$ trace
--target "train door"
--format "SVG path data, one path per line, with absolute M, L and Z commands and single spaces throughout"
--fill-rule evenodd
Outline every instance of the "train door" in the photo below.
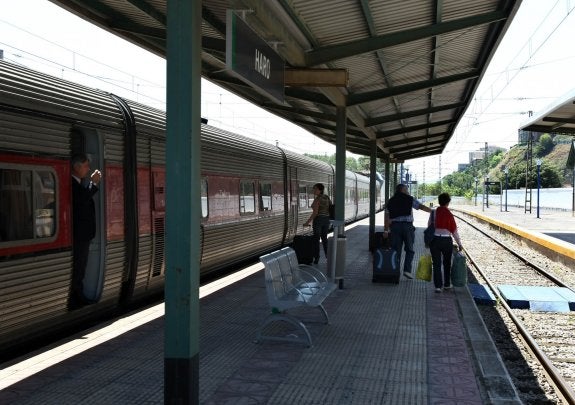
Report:
M 288 218 L 287 225 L 287 232 L 286 239 L 290 242 L 297 231 L 299 207 L 298 194 L 298 185 L 297 168 L 288 166 L 287 171 L 287 192 L 285 197 L 288 201 L 288 210 L 287 214 Z
M 88 261 L 83 284 L 84 288 L 84 296 L 89 299 L 97 302 L 101 297 L 104 281 L 105 255 L 106 242 L 105 221 L 105 189 L 106 173 L 104 169 L 103 146 L 103 140 L 100 134 L 94 129 L 82 128 L 75 128 L 72 133 L 72 153 L 84 153 L 89 157 L 91 170 L 98 169 L 102 172 L 102 179 L 98 191 L 93 198 L 95 203 L 96 217 L 96 234 L 90 245 Z

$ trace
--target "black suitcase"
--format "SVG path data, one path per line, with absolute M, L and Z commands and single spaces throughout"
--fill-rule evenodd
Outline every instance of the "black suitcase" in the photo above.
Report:
M 390 248 L 391 244 L 390 242 L 391 240 L 391 236 L 389 233 L 387 237 L 384 237 L 384 232 L 375 232 L 374 235 L 374 245 L 372 251 L 372 253 L 375 249 L 382 248 L 387 249 L 385 248 Z
M 398 257 L 395 250 L 388 248 L 376 248 L 373 254 L 373 273 L 372 282 L 376 282 L 393 283 L 398 284 L 400 280 L 400 275 Z
M 303 264 L 312 264 L 316 250 L 317 241 L 313 235 L 295 235 L 293 242 L 293 249 L 295 250 L 298 261 L 298 263 Z

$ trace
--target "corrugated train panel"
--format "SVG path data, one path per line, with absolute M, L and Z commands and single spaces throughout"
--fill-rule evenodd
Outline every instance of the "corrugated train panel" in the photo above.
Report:
M 0 129 L 0 149 L 4 151 L 14 151 L 22 153 L 46 154 L 69 158 L 70 154 L 70 144 L 69 139 L 70 125 L 66 123 L 57 122 L 41 119 L 36 119 L 33 124 L 28 116 L 17 115 L 0 111 L 0 122 L 4 123 Z

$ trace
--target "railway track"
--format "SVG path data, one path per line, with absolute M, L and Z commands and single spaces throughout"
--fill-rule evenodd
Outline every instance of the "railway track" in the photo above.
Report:
M 530 286 L 557 286 L 571 288 L 575 283 L 575 276 L 571 270 L 522 245 L 518 240 L 505 234 L 491 230 L 488 225 L 458 217 L 458 226 L 471 266 L 471 282 L 486 283 L 498 298 L 498 304 L 494 307 L 480 307 L 480 311 L 513 380 L 523 403 L 536 404 L 555 403 L 575 404 L 575 314 L 554 312 L 533 312 L 529 310 L 510 308 L 499 294 L 497 286 L 502 284 Z

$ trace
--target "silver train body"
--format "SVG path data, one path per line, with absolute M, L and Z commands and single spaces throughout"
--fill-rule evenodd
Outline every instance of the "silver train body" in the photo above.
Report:
M 166 137 L 164 112 L 106 93 L 0 61 L 0 352 L 55 331 L 64 330 L 70 325 L 162 293 L 164 285 L 165 165 Z M 291 243 L 295 234 L 311 231 L 301 226 L 311 214 L 312 184 L 322 182 L 331 196 L 334 190 L 334 168 L 328 164 L 258 141 L 202 124 L 201 146 L 202 200 L 196 208 L 202 212 L 201 241 L 201 277 Z M 103 180 L 96 196 L 97 234 L 91 245 L 83 292 L 97 303 L 72 311 L 68 310 L 72 264 L 72 235 L 70 158 L 73 152 L 84 152 L 91 158 L 92 166 L 103 171 Z M 349 222 L 369 215 L 369 178 L 347 171 L 345 188 L 345 220 Z M 382 207 L 378 183 L 377 210 Z

